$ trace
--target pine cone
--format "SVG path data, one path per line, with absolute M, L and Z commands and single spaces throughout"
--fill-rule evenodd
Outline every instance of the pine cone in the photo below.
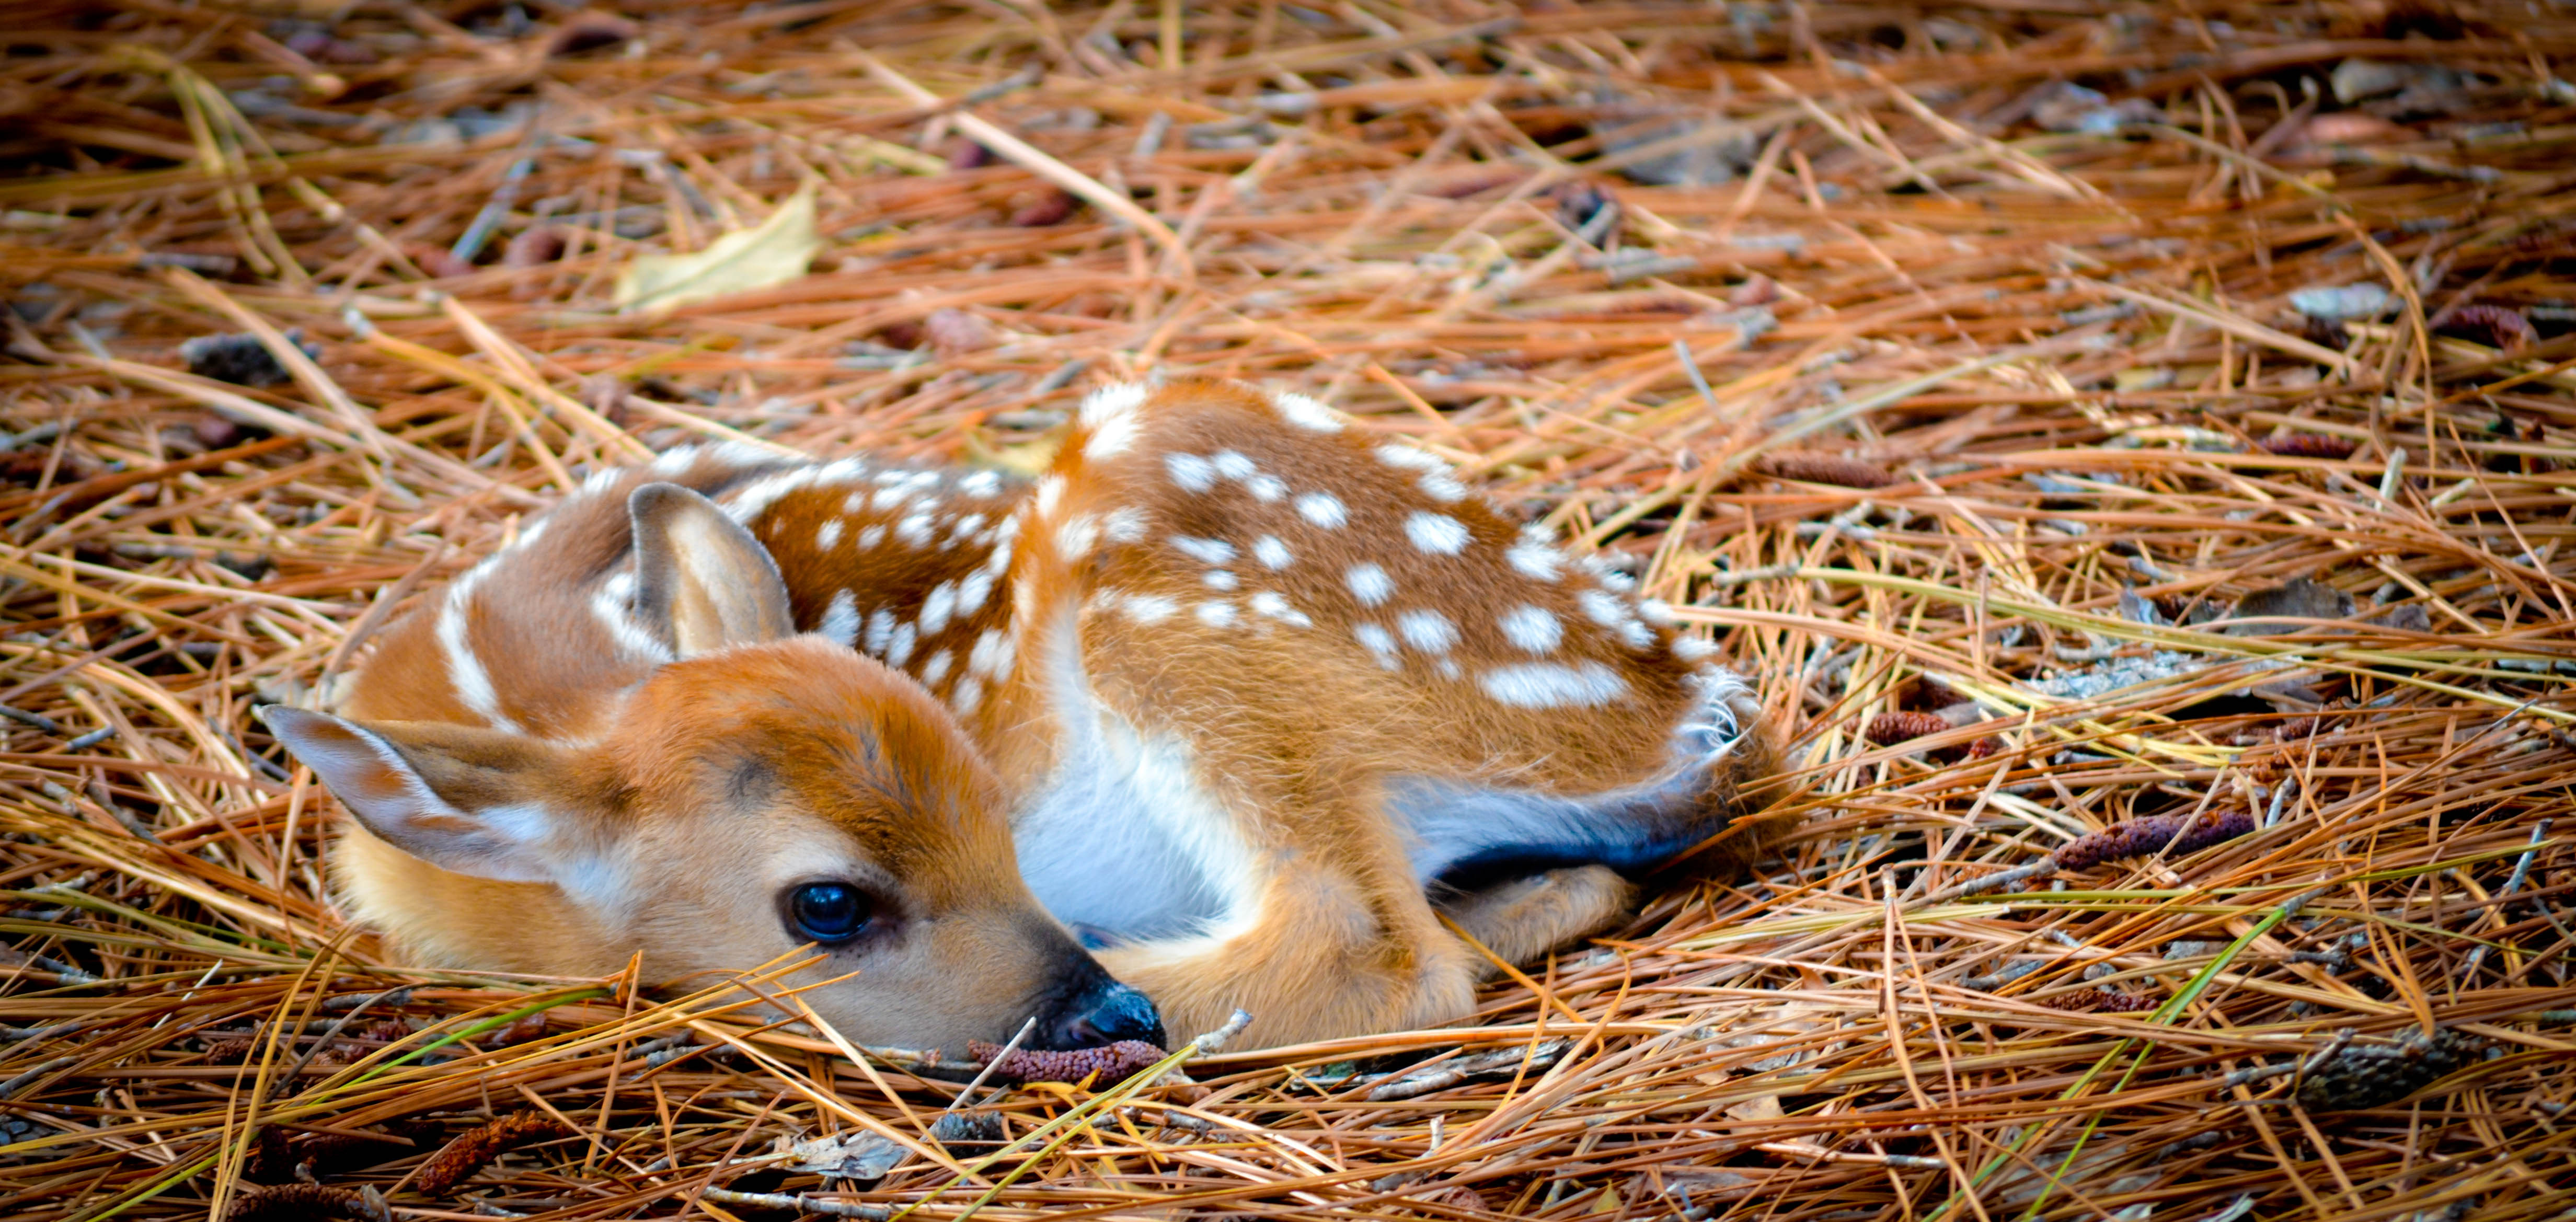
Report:
M 301 1222 L 314 1218 L 389 1219 L 391 1213 L 383 1205 L 382 1198 L 363 1190 L 299 1182 L 243 1188 L 233 1199 L 224 1214 L 224 1222 Z
M 1934 713 L 1898 711 L 1879 714 L 1869 722 L 1865 734 L 1868 741 L 1882 745 L 1894 745 L 1944 732 L 1954 728 L 1948 720 Z
M 2357 449 L 2359 443 L 2353 439 L 2317 433 L 2286 433 L 2261 440 L 2258 444 L 2267 452 L 2275 455 L 2332 460 L 2348 459 Z

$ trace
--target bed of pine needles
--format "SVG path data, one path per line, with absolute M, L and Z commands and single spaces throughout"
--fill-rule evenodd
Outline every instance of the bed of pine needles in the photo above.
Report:
M 2557 1215 L 2576 1186 L 2576 853 L 2576 12 L 2550 3 L 1738 3 L 1275 0 L 564 6 L 453 0 L 26 1 L 0 28 L 0 716 L 0 1214 L 13 1218 L 1233 1217 L 2512 1219 Z M 1497 982 L 1459 1028 L 1199 1058 L 1180 1080 L 984 1088 L 961 1102 L 954 1074 L 751 1012 L 788 964 L 672 988 L 414 971 L 340 916 L 324 885 L 334 803 L 257 728 L 255 704 L 328 699 L 366 639 L 597 468 L 708 437 L 951 462 L 1026 463 L 1088 387 L 1186 373 L 1301 389 L 1461 460 L 1501 503 L 1615 559 L 1754 678 L 1792 745 L 1776 794 L 1808 821 L 1753 877 L 1671 880 L 1632 926 Z M 656 312 L 616 308 L 622 270 L 763 223 L 812 183 L 819 248 L 805 274 Z

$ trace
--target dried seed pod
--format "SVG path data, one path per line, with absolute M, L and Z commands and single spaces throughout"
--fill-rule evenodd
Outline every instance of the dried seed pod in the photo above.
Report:
M 555 261 L 567 250 L 569 242 L 564 230 L 550 223 L 531 226 L 512 237 L 505 249 L 502 261 L 504 267 L 520 269 L 538 266 Z
M 2089 868 L 2107 861 L 2167 851 L 2178 858 L 2253 831 L 2254 823 L 2250 812 L 2238 810 L 2208 814 L 2195 819 L 2189 816 L 2151 816 L 2127 820 L 2102 831 L 2088 834 L 2056 849 L 2052 856 L 2059 868 L 2070 870 Z
M 2449 327 L 2483 332 L 2493 345 L 2507 352 L 2515 351 L 2539 339 L 2537 330 L 2521 311 L 2507 307 L 2482 304 L 2473 304 L 2455 309 L 2448 323 Z
M 1010 219 L 1012 225 L 1018 227 L 1043 227 L 1056 225 L 1070 218 L 1078 208 L 1080 201 L 1070 193 L 1059 189 L 1052 189 L 1036 198 L 1014 212 Z
M 585 11 L 576 14 L 554 32 L 547 44 L 547 53 L 554 56 L 571 55 L 623 44 L 637 37 L 641 28 L 634 22 L 613 12 Z
M 520 1145 L 571 1136 L 573 1132 L 561 1122 L 540 1112 L 526 1111 L 510 1114 L 457 1136 L 423 1165 L 414 1186 L 431 1197 L 442 1197 L 473 1176 L 501 1154 Z
M 923 323 L 923 330 L 931 346 L 944 354 L 954 355 L 978 351 L 992 347 L 996 343 L 991 327 L 981 316 L 954 307 L 944 307 L 932 312 Z
M 932 1125 L 931 1136 L 953 1154 L 970 1155 L 988 1153 L 999 1148 L 1006 1135 L 1004 1125 L 997 1115 L 978 1112 L 947 1112 L 940 1115 Z
M 390 1219 L 390 1214 L 381 1197 L 366 1189 L 351 1189 L 301 1182 L 248 1187 L 237 1193 L 224 1213 L 224 1222 L 300 1222 L 315 1218 Z
M 1902 711 L 1881 713 L 1870 721 L 1864 734 L 1868 741 L 1882 745 L 1893 745 L 1944 732 L 1954 728 L 1947 719 L 1935 713 Z
M 2478 1040 L 2444 1029 L 2429 1037 L 2410 1031 L 2394 1045 L 2352 1045 L 2306 1075 L 2295 1095 L 2298 1104 L 2316 1110 L 2363 1110 L 2397 1102 L 2470 1062 L 2484 1047 Z
M 1097 1072 L 1099 1086 L 1119 1081 L 1158 1062 L 1168 1054 L 1163 1050 L 1145 1042 L 1128 1040 L 1097 1048 L 1063 1051 L 1035 1051 L 1018 1048 L 1003 1056 L 1000 1046 L 970 1040 L 969 1052 L 976 1060 L 994 1065 L 994 1077 L 1013 1082 L 1078 1082 Z
M 1763 456 L 1753 464 L 1756 470 L 1779 479 L 1856 488 L 1879 488 L 1898 482 L 1896 476 L 1878 465 L 1845 456 L 1817 451 L 1788 451 Z
M 2357 450 L 2359 443 L 2354 439 L 2314 433 L 2284 433 L 2261 440 L 2258 444 L 2263 450 L 2276 455 L 2319 459 L 2340 460 L 2348 458 Z
M 1966 753 L 1966 758 L 1970 760 L 1984 759 L 1998 753 L 2002 748 L 2001 740 L 1991 735 L 1979 738 L 1972 743 Z
M 191 374 L 233 384 L 258 387 L 290 382 L 292 376 L 257 336 L 246 332 L 200 336 L 183 342 L 178 349 Z M 286 338 L 310 357 L 318 358 L 322 352 L 317 346 L 304 342 L 299 328 L 287 331 Z

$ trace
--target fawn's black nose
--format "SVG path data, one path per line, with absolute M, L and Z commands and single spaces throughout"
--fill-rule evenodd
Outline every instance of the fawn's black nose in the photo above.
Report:
M 1059 993 L 1061 1001 L 1042 1019 L 1030 1042 L 1041 1049 L 1074 1049 L 1098 1047 L 1124 1040 L 1136 1040 L 1162 1047 L 1166 1037 L 1157 1009 L 1144 994 L 1111 978 L 1085 955 L 1082 969 L 1077 971 L 1070 987 Z

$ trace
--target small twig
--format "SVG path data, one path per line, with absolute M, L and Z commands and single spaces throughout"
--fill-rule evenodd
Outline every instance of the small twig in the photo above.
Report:
M 49 717 L 0 703 L 0 716 L 23 723 L 46 734 L 58 736 L 62 734 L 62 726 Z
M 1036 1018 L 1033 1014 L 995 1056 L 990 1059 L 949 1104 L 942 1112 L 955 1113 L 966 1105 L 972 1094 L 992 1076 L 1006 1057 L 1018 1048 L 1034 1029 Z
M 880 1222 L 893 1216 L 890 1208 L 801 1194 L 748 1193 L 709 1186 L 699 1194 L 699 1199 L 725 1205 L 734 1205 L 773 1210 L 800 1211 Z
M 2519 891 L 2525 884 L 2539 848 L 2553 821 L 2548 818 L 2537 821 L 2532 831 L 2529 848 L 2519 856 L 2505 883 L 2492 897 L 2500 916 L 2502 901 Z M 2472 948 L 2461 969 L 2463 978 L 2474 976 L 2490 949 L 2489 945 L 2481 944 Z

